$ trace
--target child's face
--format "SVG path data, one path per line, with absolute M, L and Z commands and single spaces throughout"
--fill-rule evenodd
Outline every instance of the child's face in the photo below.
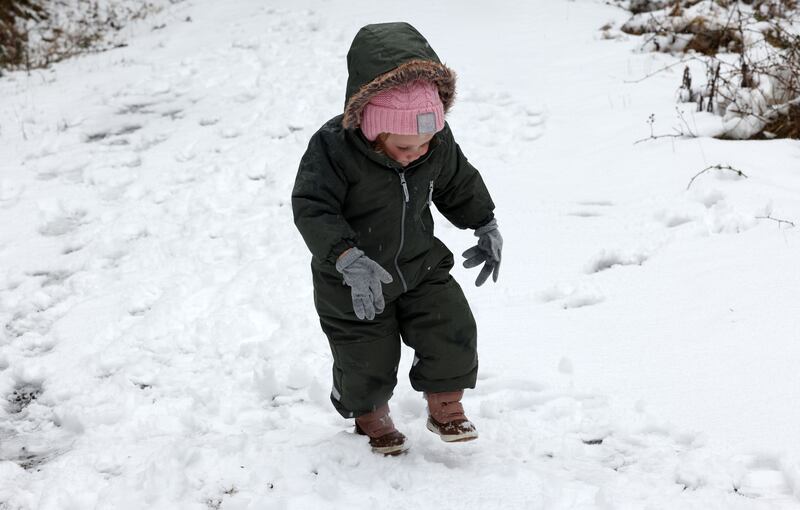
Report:
M 423 156 L 428 152 L 430 142 L 434 134 L 416 135 L 410 135 L 388 134 L 382 141 L 382 147 L 387 156 L 401 164 L 404 167 Z

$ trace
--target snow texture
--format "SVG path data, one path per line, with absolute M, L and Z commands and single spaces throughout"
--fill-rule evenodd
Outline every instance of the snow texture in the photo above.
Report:
M 459 75 L 459 98 L 449 120 L 462 148 L 490 186 L 506 245 L 500 281 L 476 289 L 473 271 L 454 269 L 472 304 L 480 332 L 481 369 L 477 389 L 466 392 L 465 409 L 482 436 L 472 443 L 447 445 L 425 429 L 425 404 L 405 378 L 413 355 L 405 351 L 392 407 L 396 424 L 408 435 L 412 450 L 400 458 L 378 457 L 329 404 L 331 355 L 314 313 L 307 251 L 294 227 L 289 200 L 297 164 L 313 131 L 343 106 L 348 45 L 359 26 L 399 16 L 394 4 L 306 0 L 283 2 L 186 0 L 130 27 L 129 46 L 60 63 L 47 70 L 0 77 L 0 408 L 0 506 L 3 510 L 408 508 L 589 509 L 654 508 L 709 509 L 800 509 L 800 347 L 798 229 L 775 220 L 800 221 L 798 149 L 791 141 L 727 142 L 705 138 L 632 142 L 646 136 L 648 115 L 671 119 L 676 74 L 635 81 L 674 59 L 668 55 L 636 53 L 637 41 L 601 38 L 598 28 L 625 20 L 625 12 L 593 0 L 538 0 L 498 9 L 481 2 L 410 2 L 404 12 Z M 437 217 L 437 233 L 456 253 L 473 244 L 474 238 Z M 742 168 L 748 180 L 710 171 L 685 188 L 697 171 L 717 163 Z

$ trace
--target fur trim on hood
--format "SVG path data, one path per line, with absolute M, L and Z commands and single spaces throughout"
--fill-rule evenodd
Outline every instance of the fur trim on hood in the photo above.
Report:
M 383 91 L 397 86 L 419 80 L 425 80 L 433 82 L 438 88 L 440 98 L 443 104 L 445 113 L 449 111 L 455 99 L 455 85 L 456 77 L 455 72 L 443 64 L 424 60 L 412 60 L 402 64 L 395 69 L 382 75 L 360 88 L 348 101 L 344 110 L 343 127 L 347 129 L 354 129 L 360 126 L 363 109 L 371 98 Z

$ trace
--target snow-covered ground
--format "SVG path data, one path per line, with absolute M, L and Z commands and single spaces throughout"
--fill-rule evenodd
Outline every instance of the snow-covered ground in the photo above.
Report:
M 361 6 L 339 0 L 257 1 L 188 0 L 140 23 L 127 47 L 62 63 L 49 70 L 0 77 L 0 364 L 0 503 L 1 510 L 166 509 L 452 508 L 545 509 L 800 508 L 800 230 L 764 217 L 800 222 L 800 147 L 796 141 L 726 142 L 706 138 L 635 141 L 650 136 L 649 117 L 653 113 L 655 135 L 682 125 L 674 99 L 682 67 L 637 82 L 676 57 L 637 53 L 637 38 L 602 39 L 600 26 L 626 20 L 626 13 L 593 0 L 509 2 L 372 2 Z M 415 24 L 459 76 L 459 98 L 449 119 L 457 138 L 492 190 L 505 243 L 501 281 L 475 289 L 474 272 L 456 269 L 478 319 L 482 368 L 478 387 L 465 396 L 466 409 L 482 434 L 477 442 L 448 446 L 424 429 L 425 403 L 402 377 L 392 403 L 395 421 L 413 444 L 408 456 L 378 458 L 329 405 L 330 355 L 313 310 L 308 253 L 292 223 L 289 197 L 299 157 L 316 128 L 343 107 L 348 43 L 362 24 L 402 19 Z M 475 240 L 439 218 L 437 234 L 458 254 Z M 700 132 L 719 121 L 682 106 L 686 122 Z M 738 167 L 748 178 L 726 171 L 697 172 L 716 164 Z

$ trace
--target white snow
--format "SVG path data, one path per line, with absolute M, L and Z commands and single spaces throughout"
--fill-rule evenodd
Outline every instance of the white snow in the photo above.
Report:
M 0 509 L 30 510 L 401 508 L 601 508 L 800 509 L 800 313 L 799 229 L 774 220 L 800 221 L 800 152 L 796 141 L 728 142 L 708 138 L 639 140 L 648 136 L 650 115 L 667 131 L 682 67 L 637 81 L 676 57 L 638 52 L 637 38 L 603 39 L 601 26 L 626 20 L 625 12 L 592 0 L 548 0 L 488 5 L 482 2 L 374 2 L 358 6 L 338 0 L 255 1 L 187 0 L 131 27 L 128 47 L 66 61 L 46 70 L 0 77 L 0 393 L 7 401 L 0 411 Z M 361 25 L 402 18 L 417 26 L 444 60 L 459 73 L 459 96 L 449 120 L 463 149 L 491 188 L 505 244 L 500 282 L 474 288 L 474 270 L 455 269 L 479 321 L 481 368 L 477 389 L 466 392 L 465 409 L 482 436 L 471 444 L 445 444 L 425 429 L 425 403 L 404 378 L 414 355 L 406 350 L 392 406 L 395 422 L 411 441 L 411 452 L 399 458 L 376 457 L 329 404 L 331 356 L 313 310 L 308 253 L 292 222 L 290 195 L 297 164 L 313 131 L 343 107 L 348 43 Z M 437 234 L 458 254 L 475 238 L 437 218 Z M 708 171 L 686 186 L 700 170 L 718 164 L 739 168 L 748 178 Z

